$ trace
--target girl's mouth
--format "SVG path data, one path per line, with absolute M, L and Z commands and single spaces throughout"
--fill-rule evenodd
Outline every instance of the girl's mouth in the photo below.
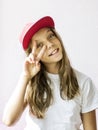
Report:
M 49 56 L 56 55 L 54 54 L 58 53 L 59 49 L 58 47 L 57 49 L 53 50 L 51 54 L 49 54 Z

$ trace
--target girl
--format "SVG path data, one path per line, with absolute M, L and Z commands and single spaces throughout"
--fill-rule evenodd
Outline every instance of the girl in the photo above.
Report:
M 89 77 L 73 69 L 66 53 L 61 39 L 55 29 L 55 25 L 53 19 L 49 16 L 45 16 L 39 20 L 34 24 L 27 24 L 22 33 L 20 40 L 25 51 L 27 56 L 24 63 L 23 70 L 18 83 L 15 90 L 12 95 L 7 104 L 4 112 L 3 121 L 7 125 L 12 125 L 21 115 L 26 107 L 28 105 L 28 111 L 26 116 L 26 120 L 27 124 L 24 130 L 80 130 L 80 125 L 83 124 L 84 130 L 97 130 L 96 125 L 96 119 L 95 110 L 98 106 L 98 94 L 95 87 L 93 83 Z

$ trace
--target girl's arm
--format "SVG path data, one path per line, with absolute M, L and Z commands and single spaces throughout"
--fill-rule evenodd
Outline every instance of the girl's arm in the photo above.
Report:
M 83 113 L 82 116 L 83 126 L 84 130 L 97 130 L 96 119 L 96 113 L 94 109 L 93 111 L 91 111 L 87 113 Z
M 19 118 L 23 111 L 26 105 L 25 97 L 27 85 L 29 83 L 30 79 L 34 77 L 40 70 L 40 60 L 44 53 L 46 48 L 46 46 L 43 46 L 39 53 L 37 54 L 39 55 L 34 55 L 36 54 L 36 50 L 37 46 L 36 47 L 36 42 L 34 42 L 32 52 L 30 53 L 28 57 L 26 57 L 23 68 L 23 72 L 21 76 L 17 86 L 16 87 L 16 88 L 8 102 L 5 108 L 3 117 L 3 121 L 6 125 L 10 125 L 12 124 Z
M 4 124 L 9 126 L 13 124 L 14 122 L 15 124 L 15 121 L 19 118 L 23 111 L 26 106 L 26 101 L 24 101 L 25 94 L 27 86 L 29 80 L 28 79 L 25 75 L 21 75 L 17 86 L 16 87 L 11 97 L 5 107 L 4 113 L 3 115 L 3 119 L 2 119 Z

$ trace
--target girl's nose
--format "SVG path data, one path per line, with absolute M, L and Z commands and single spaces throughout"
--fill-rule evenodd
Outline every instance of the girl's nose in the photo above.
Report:
M 53 43 L 48 41 L 47 44 L 47 48 L 49 49 L 53 47 L 54 46 Z

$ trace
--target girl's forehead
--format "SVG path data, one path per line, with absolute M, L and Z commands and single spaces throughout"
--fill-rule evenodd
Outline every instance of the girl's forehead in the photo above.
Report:
M 43 28 L 41 29 L 37 32 L 36 32 L 32 38 L 32 39 L 36 39 L 37 37 L 37 39 L 43 36 L 44 37 L 45 35 L 46 37 L 48 33 L 52 31 L 51 30 L 50 28 Z

